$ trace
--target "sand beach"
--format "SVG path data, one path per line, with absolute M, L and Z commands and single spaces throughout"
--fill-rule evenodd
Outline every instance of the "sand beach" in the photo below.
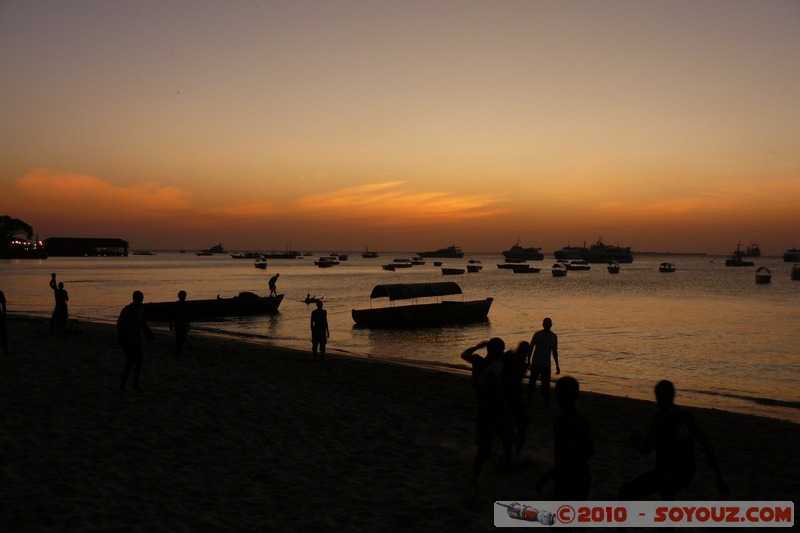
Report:
M 141 394 L 118 391 L 124 359 L 112 324 L 80 322 L 76 331 L 52 335 L 44 318 L 8 315 L 10 353 L 0 357 L 0 531 L 310 531 L 351 530 L 479 531 L 493 529 L 493 501 L 547 500 L 552 497 L 552 484 L 538 495 L 533 487 L 537 478 L 552 462 L 552 422 L 559 409 L 534 402 L 530 411 L 531 427 L 523 460 L 509 474 L 499 471 L 495 457 L 484 470 L 477 499 L 465 497 L 473 458 L 475 398 L 467 374 L 343 356 L 331 345 L 325 362 L 313 361 L 311 354 L 227 336 L 192 332 L 182 357 L 173 356 L 172 337 L 167 328 L 154 327 L 155 339 L 146 345 Z M 698 454 L 698 474 L 682 499 L 783 501 L 796 499 L 800 491 L 799 424 L 713 410 L 691 409 L 715 446 L 730 494 L 720 497 L 703 454 Z M 591 422 L 596 453 L 591 462 L 593 500 L 613 500 L 621 483 L 652 466 L 654 456 L 641 457 L 628 443 L 634 428 L 646 429 L 655 403 L 582 392 L 577 406 Z M 457 363 L 463 346 L 455 348 L 452 360 Z

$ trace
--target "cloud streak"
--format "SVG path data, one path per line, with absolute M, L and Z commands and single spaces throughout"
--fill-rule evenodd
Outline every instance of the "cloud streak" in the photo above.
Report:
M 435 222 L 454 222 L 494 216 L 506 212 L 501 198 L 481 195 L 462 195 L 440 191 L 427 191 L 412 187 L 405 181 L 379 182 L 305 197 L 294 204 L 293 210 L 305 213 L 324 213 L 328 216 L 344 219 L 367 219 L 376 225 L 392 225 L 425 224 Z

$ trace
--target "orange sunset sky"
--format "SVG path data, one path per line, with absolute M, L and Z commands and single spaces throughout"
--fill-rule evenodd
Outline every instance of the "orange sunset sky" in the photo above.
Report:
M 422 250 L 456 244 L 468 251 L 501 251 L 515 242 L 551 250 L 598 239 L 642 250 L 729 253 L 738 243 L 758 242 L 765 254 L 779 254 L 800 242 L 800 4 L 797 0 L 507 1 L 171 1 L 134 2 L 3 0 L 0 5 L 0 213 L 25 220 L 42 239 L 55 236 L 121 237 L 135 249 L 206 248 L 221 241 L 227 249 L 374 250 Z

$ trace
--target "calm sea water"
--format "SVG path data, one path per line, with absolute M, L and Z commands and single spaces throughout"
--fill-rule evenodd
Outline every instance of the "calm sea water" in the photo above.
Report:
M 0 288 L 5 292 L 10 312 L 50 315 L 54 300 L 48 286 L 51 272 L 56 272 L 70 294 L 70 316 L 114 321 L 134 289 L 143 290 L 146 301 L 175 300 L 177 291 L 186 289 L 191 299 L 235 296 L 240 290 L 267 294 L 267 278 L 280 272 L 278 287 L 286 296 L 277 315 L 195 324 L 199 328 L 247 336 L 259 341 L 306 349 L 310 348 L 309 318 L 312 307 L 302 301 L 307 293 L 323 297 L 331 328 L 329 351 L 379 358 L 416 360 L 446 367 L 461 366 L 460 353 L 465 348 L 495 335 L 504 339 L 509 349 L 532 335 L 546 315 L 553 319 L 553 329 L 559 336 L 562 373 L 578 377 L 584 390 L 649 399 L 656 381 L 667 378 L 676 383 L 679 403 L 800 421 L 800 282 L 790 280 L 791 265 L 776 257 L 757 258 L 755 267 L 725 268 L 724 257 L 639 255 L 617 275 L 609 274 L 604 265 L 593 265 L 589 272 L 570 272 L 564 279 L 550 276 L 552 258 L 531 263 L 542 268 L 540 274 L 518 274 L 497 268 L 501 254 L 472 254 L 467 257 L 483 261 L 483 272 L 445 277 L 429 258 L 426 265 L 390 272 L 379 266 L 396 257 L 411 257 L 411 252 L 382 253 L 379 259 L 363 259 L 358 252 L 335 268 L 321 269 L 313 266 L 313 257 L 293 260 L 271 260 L 266 271 L 255 269 L 251 260 L 235 260 L 226 254 L 200 258 L 193 253 L 159 252 L 153 256 L 131 256 L 124 258 L 52 258 L 40 261 L 0 260 Z M 369 293 L 375 284 L 431 281 L 458 281 L 466 299 L 495 298 L 487 324 L 409 331 L 379 331 L 353 328 L 350 309 L 369 307 Z M 773 274 L 771 285 L 756 285 L 753 275 L 757 266 L 768 266 Z M 668 275 L 657 272 L 661 261 L 675 262 L 677 271 Z M 465 260 L 443 259 L 445 266 L 465 267 Z

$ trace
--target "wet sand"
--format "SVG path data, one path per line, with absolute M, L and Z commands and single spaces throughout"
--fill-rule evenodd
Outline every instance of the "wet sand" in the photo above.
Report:
M 537 399 L 530 408 L 531 426 L 523 459 L 511 473 L 500 473 L 496 456 L 484 469 L 477 499 L 465 497 L 473 458 L 475 398 L 467 375 L 330 354 L 323 363 L 312 361 L 312 354 L 218 335 L 192 332 L 183 357 L 174 357 L 169 330 L 156 328 L 156 340 L 146 345 L 141 394 L 117 390 L 124 360 L 112 325 L 81 322 L 77 331 L 51 336 L 47 320 L 9 315 L 10 354 L 0 357 L 0 531 L 57 530 L 164 531 L 233 530 L 383 530 L 476 531 L 493 529 L 493 501 L 551 500 L 552 484 L 538 495 L 533 484 L 552 460 L 552 423 L 558 408 L 544 409 Z M 711 410 L 691 409 L 713 442 L 730 491 L 726 498 L 718 494 L 705 458 L 698 452 L 698 474 L 681 499 L 794 500 L 800 492 L 799 424 Z M 655 408 L 653 403 L 582 392 L 577 405 L 591 422 L 597 455 L 591 460 L 593 500 L 614 500 L 620 483 L 653 466 L 654 456 L 641 457 L 629 445 L 629 434 L 637 427 L 644 431 Z M 452 355 L 456 363 L 462 348 Z

